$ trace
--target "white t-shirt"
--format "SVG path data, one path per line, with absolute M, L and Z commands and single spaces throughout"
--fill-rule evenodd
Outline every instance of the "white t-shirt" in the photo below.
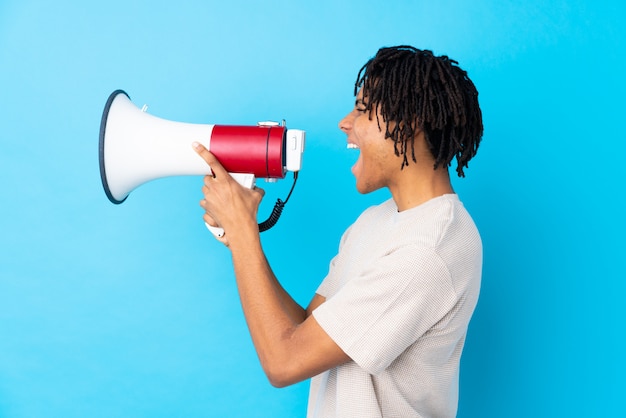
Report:
M 331 262 L 328 274 L 316 292 L 327 299 L 313 313 L 318 323 L 352 360 L 312 378 L 307 417 L 369 418 L 374 417 L 452 417 L 456 415 L 458 398 L 459 363 L 468 325 L 478 299 L 482 266 L 482 244 L 474 222 L 456 195 L 448 194 L 431 200 L 414 208 L 399 213 L 393 199 L 367 209 L 343 235 L 338 253 Z

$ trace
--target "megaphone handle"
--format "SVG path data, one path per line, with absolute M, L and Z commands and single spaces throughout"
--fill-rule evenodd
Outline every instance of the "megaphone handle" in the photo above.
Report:
M 244 187 L 251 189 L 255 186 L 255 178 L 254 174 L 244 173 L 229 173 L 236 181 Z M 205 225 L 212 234 L 217 237 L 222 237 L 224 234 L 224 230 L 220 227 L 216 227 L 212 226 L 205 222 Z
M 219 238 L 223 236 L 224 234 L 224 230 L 220 227 L 214 227 L 205 222 L 205 225 L 210 232 L 215 236 Z

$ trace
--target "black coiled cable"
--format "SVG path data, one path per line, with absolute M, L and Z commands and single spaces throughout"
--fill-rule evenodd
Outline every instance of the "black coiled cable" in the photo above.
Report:
M 294 180 L 291 188 L 287 197 L 284 202 L 279 198 L 276 203 L 268 219 L 263 222 L 259 224 L 259 231 L 262 232 L 266 231 L 274 226 L 278 221 L 286 204 L 288 201 L 294 189 L 298 176 L 298 172 L 294 172 Z
M 263 232 L 269 229 L 275 225 L 279 219 L 282 213 L 285 203 L 279 198 L 276 203 L 268 219 L 263 222 L 259 224 L 259 232 Z

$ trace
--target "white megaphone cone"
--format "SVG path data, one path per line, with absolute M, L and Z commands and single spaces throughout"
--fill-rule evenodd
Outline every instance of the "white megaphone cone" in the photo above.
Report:
M 305 131 L 290 129 L 273 122 L 266 122 L 251 126 L 237 126 L 185 123 L 166 120 L 151 115 L 134 105 L 124 91 L 116 90 L 108 98 L 102 116 L 99 140 L 99 156 L 101 180 L 106 194 L 112 203 L 120 204 L 127 198 L 130 192 L 142 184 L 157 178 L 181 175 L 203 175 L 211 173 L 210 168 L 191 147 L 192 142 L 199 142 L 212 152 L 224 167 L 238 182 L 247 187 L 254 187 L 255 178 L 265 178 L 271 180 L 284 178 L 286 171 L 299 172 L 304 146 Z

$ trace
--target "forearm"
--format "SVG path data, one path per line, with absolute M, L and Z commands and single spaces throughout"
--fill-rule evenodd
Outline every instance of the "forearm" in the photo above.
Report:
M 263 253 L 263 255 L 268 272 L 268 278 L 272 283 L 279 299 L 283 307 L 288 314 L 292 321 L 298 324 L 302 322 L 306 319 L 307 313 L 305 309 L 293 299 L 293 297 L 285 290 L 271 270 L 269 263 Z
M 290 351 L 290 337 L 297 327 L 306 317 L 305 310 L 296 303 L 279 284 L 270 267 L 263 252 L 258 235 L 251 234 L 248 238 L 231 243 L 232 256 L 236 279 L 242 306 L 253 342 L 262 365 L 271 380 L 273 371 L 280 367 L 280 362 L 286 361 Z

